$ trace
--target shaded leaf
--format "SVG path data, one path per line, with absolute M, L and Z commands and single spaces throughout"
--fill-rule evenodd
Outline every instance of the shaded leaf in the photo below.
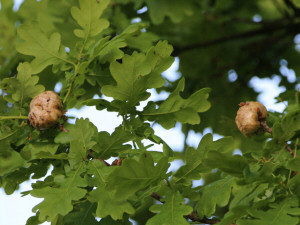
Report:
M 248 210 L 249 214 L 255 219 L 241 219 L 237 221 L 237 225 L 262 225 L 260 224 L 269 225 L 280 225 L 285 224 L 294 225 L 298 224 L 299 220 L 299 217 L 294 217 L 300 215 L 300 211 L 298 199 L 295 195 L 291 198 L 287 198 L 280 202 L 274 203 L 273 203 L 269 205 L 270 209 L 266 211 L 254 209 L 250 209 Z
M 191 16 L 193 13 L 193 3 L 191 2 L 183 2 L 179 0 L 165 1 L 153 0 L 151 1 L 147 1 L 147 4 L 149 8 L 149 12 L 150 16 L 151 19 L 154 24 L 158 24 L 162 23 L 165 17 L 168 16 L 173 21 L 171 22 L 177 23 L 181 21 L 184 17 L 185 16 Z
M 151 121 L 154 120 L 161 124 L 164 128 L 169 129 L 175 126 L 176 121 L 183 123 L 196 124 L 200 124 L 200 118 L 197 112 L 202 112 L 206 111 L 210 108 L 210 104 L 207 100 L 210 89 L 206 88 L 200 90 L 196 92 L 187 99 L 183 99 L 180 94 L 184 89 L 184 78 L 182 78 L 178 84 L 177 88 L 171 93 L 167 99 L 160 104 L 158 109 L 156 109 L 155 104 L 152 102 L 149 103 L 141 114 Z
M 86 202 L 79 205 L 77 205 L 73 211 L 63 218 L 63 224 L 66 225 L 87 225 L 85 224 L 91 225 L 95 225 L 99 224 L 97 220 L 95 219 L 94 214 L 94 213 L 96 209 L 96 204 L 94 203 Z
M 167 158 L 162 158 L 155 167 L 152 157 L 146 152 L 141 155 L 138 161 L 134 159 L 130 158 L 124 160 L 121 166 L 115 169 L 111 174 L 108 179 L 107 190 L 116 190 L 116 198 L 122 199 L 126 199 L 134 194 L 138 191 L 148 187 L 153 184 L 154 184 L 167 177 L 166 173 L 169 166 Z
M 131 145 L 126 144 L 125 146 L 124 144 L 132 139 L 132 135 L 129 131 L 125 131 L 122 127 L 117 127 L 111 136 L 108 132 L 100 132 L 97 137 L 96 140 L 97 144 L 93 147 L 93 150 L 99 154 L 98 156 L 104 159 L 110 158 L 112 156 L 116 156 L 121 152 L 126 150 L 131 149 Z
M 16 78 L 5 78 L 1 84 L 1 88 L 12 95 L 8 95 L 4 98 L 11 102 L 18 102 L 21 107 L 22 107 L 23 103 L 34 97 L 40 93 L 44 91 L 45 88 L 41 85 L 37 84 L 40 77 L 36 76 L 32 76 L 32 71 L 31 66 L 27 63 L 20 63 L 17 69 L 18 73 Z
M 298 110 L 290 112 L 284 116 L 282 120 L 281 125 L 283 129 L 283 130 L 288 132 L 300 130 L 300 110 Z
M 146 225 L 155 225 L 159 224 L 166 225 L 187 225 L 189 224 L 185 218 L 183 216 L 187 215 L 192 212 L 193 208 L 184 204 L 185 202 L 183 198 L 177 190 L 177 192 L 171 191 L 173 190 L 168 190 L 168 192 L 166 192 L 166 196 L 163 200 L 164 204 L 157 205 L 153 205 L 150 207 L 150 211 L 158 214 L 151 218 L 147 221 Z
M 56 216 L 60 214 L 60 215 L 64 216 L 68 214 L 73 208 L 72 201 L 77 200 L 85 196 L 87 190 L 80 188 L 86 186 L 86 181 L 80 176 L 85 170 L 83 163 L 81 163 L 76 171 L 70 171 L 66 177 L 62 175 L 58 175 L 54 177 L 54 182 L 60 186 L 56 188 L 48 186 L 40 189 L 35 189 L 30 192 L 32 196 L 40 198 L 44 198 L 44 201 L 39 204 L 33 208 L 33 211 L 39 211 L 41 220 L 45 219 L 48 221 L 54 220 Z
M 206 217 L 208 218 L 215 212 L 216 208 L 216 206 L 223 207 L 227 205 L 229 201 L 231 194 L 231 190 L 234 183 L 234 179 L 232 177 L 228 176 L 228 177 L 218 180 L 203 187 L 201 191 L 201 195 L 200 199 L 197 204 L 197 211 L 200 218 Z
M 67 132 L 62 132 L 58 135 L 55 138 L 55 143 L 62 143 L 60 144 L 70 143 L 70 148 L 68 156 L 70 164 L 73 167 L 79 163 L 83 160 L 87 160 L 87 154 L 88 152 L 96 143 L 93 138 L 97 131 L 97 128 L 87 119 L 80 118 L 82 119 L 77 119 L 75 125 L 70 125 L 65 128 L 69 131 Z
M 234 176 L 240 177 L 243 176 L 243 171 L 248 165 L 246 159 L 239 155 L 229 156 L 226 155 L 216 151 L 210 151 L 209 153 L 208 151 L 206 158 L 203 160 L 204 164 L 212 168 L 217 168 L 224 172 Z
M 145 100 L 149 97 L 149 93 L 145 90 L 152 88 L 160 87 L 164 85 L 164 81 L 160 74 L 164 70 L 170 66 L 173 61 L 173 59 L 170 55 L 172 51 L 172 47 L 165 42 L 159 42 L 156 46 L 150 49 L 146 55 L 140 53 L 134 52 L 131 56 L 125 55 L 122 59 L 122 63 L 112 62 L 110 68 L 111 73 L 117 84 L 116 86 L 112 85 L 106 85 L 102 87 L 102 92 L 107 96 L 113 97 L 115 99 L 124 101 L 128 101 L 131 107 L 139 101 Z
M 54 155 L 56 152 L 59 146 L 60 145 L 52 143 L 46 142 L 31 142 L 24 147 L 21 152 L 22 156 L 26 155 L 25 158 L 30 160 L 38 158 L 44 158 L 41 156 L 46 156 L 50 157 L 53 156 L 54 158 Z
M 124 213 L 132 214 L 136 211 L 135 210 L 131 204 L 125 199 L 120 199 L 115 197 L 113 192 L 111 191 L 105 190 L 101 188 L 98 188 L 89 193 L 89 197 L 87 198 L 92 202 L 97 202 L 98 206 L 97 205 L 96 216 L 101 218 L 105 217 L 109 215 L 115 220 L 120 219 L 122 219 Z

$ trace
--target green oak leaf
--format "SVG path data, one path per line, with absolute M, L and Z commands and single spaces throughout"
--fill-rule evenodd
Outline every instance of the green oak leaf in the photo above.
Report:
M 124 213 L 132 214 L 136 211 L 131 204 L 125 199 L 114 198 L 114 191 L 104 189 L 106 185 L 108 179 L 111 174 L 115 169 L 115 167 L 108 167 L 106 164 L 99 160 L 94 160 L 88 163 L 88 174 L 92 174 L 92 177 L 88 179 L 89 186 L 95 186 L 98 188 L 90 192 L 88 197 L 89 201 L 93 202 L 97 202 L 97 206 L 96 215 L 101 218 L 103 218 L 109 215 L 115 220 L 122 219 Z
M 112 97 L 117 100 L 128 101 L 130 106 L 133 106 L 140 101 L 145 100 L 151 95 L 145 90 L 152 88 L 156 88 L 160 87 L 164 85 L 164 81 L 160 74 L 162 72 L 170 66 L 172 65 L 173 59 L 170 55 L 172 51 L 172 47 L 166 42 L 159 42 L 156 46 L 151 48 L 146 54 L 134 52 L 131 56 L 125 55 L 122 59 L 122 63 L 116 62 L 112 62 L 110 68 L 111 73 L 117 84 L 118 85 L 106 85 L 102 87 L 102 91 L 104 95 Z
M 196 151 L 194 148 L 188 148 L 186 151 L 185 155 L 185 159 L 186 165 L 183 166 L 179 168 L 177 172 L 175 173 L 173 178 L 176 183 L 186 181 L 186 179 L 200 179 L 200 174 L 201 172 L 205 172 L 207 169 L 203 163 L 202 162 L 204 156 L 207 150 L 205 149 L 209 146 L 213 144 L 213 138 L 212 134 L 206 134 L 201 140 Z M 186 183 L 190 185 L 190 181 Z
M 32 160 L 33 159 L 41 158 L 41 154 L 42 155 L 54 156 L 59 146 L 60 145 L 52 143 L 46 142 L 37 142 L 33 141 L 35 142 L 31 142 L 24 147 L 21 152 L 21 154 L 24 158 Z
M 281 124 L 282 127 L 285 132 L 290 132 L 300 130 L 300 109 L 287 113 L 283 118 Z
M 38 84 L 37 85 L 39 78 L 38 76 L 32 76 L 32 71 L 31 67 L 29 63 L 20 63 L 17 69 L 18 73 L 16 78 L 7 78 L 3 80 L 1 84 L 1 88 L 5 91 L 10 94 L 5 96 L 5 99 L 9 101 L 14 103 L 18 102 L 21 107 L 22 107 L 23 103 L 34 97 L 40 93 L 44 91 L 45 88 L 42 85 Z
M 87 156 L 88 152 L 96 143 L 93 138 L 94 138 L 94 136 L 97 132 L 97 128 L 87 119 L 80 118 L 82 119 L 76 119 L 75 125 L 66 126 L 67 131 L 69 132 L 62 132 L 58 135 L 55 138 L 55 143 L 66 144 L 66 143 L 70 143 L 70 148 L 68 156 L 70 164 L 73 167 L 79 163 L 84 160 L 87 160 Z
M 232 177 L 229 176 L 227 177 L 209 184 L 203 188 L 202 187 L 200 200 L 198 202 L 197 207 L 197 211 L 200 218 L 203 218 L 204 216 L 208 218 L 215 212 L 216 208 L 216 206 L 223 207 L 227 205 L 229 201 L 231 195 L 231 191 L 233 184 L 234 181 Z
M 216 150 L 219 152 L 228 152 L 228 144 L 232 142 L 232 138 L 228 137 L 223 138 L 213 142 L 213 138 L 212 134 L 207 134 L 203 136 L 197 148 L 198 149 L 191 148 L 187 148 L 185 155 L 185 160 L 186 164 L 178 169 L 173 178 L 176 183 L 180 183 L 184 182 L 188 185 L 190 184 L 192 179 L 196 180 L 201 178 L 200 174 L 205 172 L 209 172 L 211 170 L 203 162 L 203 160 L 206 156 L 208 151 Z
M 116 221 L 112 219 L 112 218 L 108 216 L 109 217 L 104 218 L 103 217 L 99 223 L 99 225 L 131 225 L 133 224 L 129 221 L 128 216 L 122 219 L 123 220 L 118 220 Z
M 116 168 L 112 166 L 108 167 L 103 161 L 97 159 L 93 159 L 95 160 L 89 162 L 88 165 L 88 174 L 92 175 L 92 177 L 88 177 L 87 179 L 88 179 L 89 186 L 94 186 L 103 188 L 106 184 L 108 179 L 109 174 Z
M 111 1 L 107 0 L 103 0 L 99 1 L 93 0 L 79 0 L 79 8 L 77 7 L 72 7 L 71 12 L 71 13 L 73 17 L 77 22 L 80 25 L 81 29 L 76 29 L 74 30 L 74 34 L 78 37 L 83 39 L 83 47 L 86 48 L 90 46 L 90 37 L 94 37 L 95 36 L 101 32 L 109 26 L 109 24 L 108 20 L 104 19 L 99 19 L 105 9 L 109 3 Z
M 157 110 L 154 103 L 150 101 L 141 114 L 141 115 L 145 116 L 148 120 L 155 120 L 165 128 L 168 129 L 174 127 L 177 121 L 183 123 L 196 124 L 200 124 L 200 118 L 197 112 L 205 112 L 210 108 L 210 104 L 207 100 L 210 89 L 206 88 L 200 90 L 196 92 L 187 99 L 183 99 L 180 94 L 184 89 L 184 77 L 179 82 L 177 88 L 171 93 L 167 99 L 160 104 Z
M 193 208 L 184 204 L 185 202 L 184 198 L 183 198 L 177 190 L 177 192 L 171 191 L 173 190 L 168 190 L 168 192 L 166 192 L 166 196 L 163 200 L 164 204 L 157 205 L 153 205 L 150 207 L 150 211 L 158 214 L 151 218 L 147 221 L 146 225 L 155 225 L 159 224 L 164 225 L 187 225 L 189 224 L 185 218 L 183 216 L 187 215 L 193 211 Z
M 33 189 L 30 193 L 32 196 L 45 199 L 42 202 L 33 208 L 33 212 L 40 211 L 40 220 L 46 219 L 47 221 L 51 221 L 55 219 L 58 214 L 63 216 L 67 215 L 73 208 L 72 201 L 80 199 L 85 196 L 87 191 L 81 188 L 87 186 L 85 179 L 82 178 L 81 175 L 85 170 L 84 163 L 81 163 L 77 169 L 69 172 L 66 177 L 62 175 L 56 175 L 54 178 L 54 182 L 60 186 L 58 187 L 49 187 L 49 186 L 38 189 Z
M 106 190 L 101 188 L 98 188 L 89 193 L 89 198 L 88 196 L 89 201 L 93 202 L 97 202 L 98 204 L 96 212 L 96 216 L 101 218 L 105 217 L 109 215 L 115 220 L 124 218 L 123 217 L 123 213 L 132 214 L 136 211 L 135 210 L 131 204 L 125 199 L 121 199 L 117 198 L 114 196 L 114 192 Z
M 85 202 L 81 204 L 75 206 L 73 211 L 65 216 L 63 219 L 63 224 L 66 225 L 87 225 L 85 224 L 91 225 L 95 225 L 99 224 L 97 220 L 95 219 L 94 214 L 94 213 L 96 209 L 96 205 L 95 203 Z
M 267 190 L 268 186 L 268 184 L 267 183 L 259 184 L 254 183 L 250 184 L 241 186 L 235 186 L 233 189 L 232 193 L 234 197 L 229 206 L 230 210 L 234 208 L 239 208 L 237 207 L 245 206 L 250 207 L 254 200 L 255 199 L 261 194 Z
M 52 34 L 49 38 L 41 31 L 37 24 L 33 23 L 31 24 L 22 24 L 18 29 L 18 33 L 21 38 L 26 41 L 17 46 L 17 51 L 21 53 L 26 55 L 30 55 L 36 57 L 31 62 L 32 73 L 36 74 L 40 72 L 48 66 L 51 65 L 57 66 L 60 65 L 62 69 L 64 64 L 74 65 L 74 63 L 68 60 L 66 52 L 65 47 L 61 45 L 61 38 L 60 34 L 56 32 Z
M 205 165 L 211 168 L 217 168 L 224 172 L 229 174 L 233 176 L 242 177 L 244 169 L 248 166 L 247 161 L 246 159 L 239 155 L 228 156 L 217 151 L 209 151 L 206 157 L 203 161 Z
M 166 157 L 162 158 L 155 166 L 153 159 L 149 153 L 145 152 L 140 156 L 138 161 L 132 158 L 125 159 L 122 164 L 111 173 L 108 179 L 107 190 L 116 190 L 116 198 L 121 199 L 126 199 L 132 196 L 138 191 L 146 188 L 168 177 L 166 173 L 169 166 L 168 161 Z
M 1 151 L 0 149 L 0 176 L 2 176 L 17 169 L 17 168 L 21 167 L 25 165 L 25 161 L 18 152 L 14 151 L 11 149 L 7 148 L 7 150 L 5 151 Z M 3 144 L 5 143 L 1 143 L 1 145 Z M 8 144 L 7 147 L 9 146 Z M 9 150 L 11 151 L 8 151 Z
M 93 150 L 99 154 L 96 155 L 103 159 L 107 159 L 111 157 L 112 156 L 117 156 L 119 152 L 125 151 L 129 149 L 131 149 L 131 145 L 126 144 L 126 145 L 123 144 L 131 140 L 132 140 L 133 135 L 128 131 L 126 131 L 121 127 L 117 127 L 111 136 L 108 132 L 100 132 L 95 139 L 97 143 L 93 148 Z
M 149 9 L 149 14 L 151 19 L 154 24 L 158 24 L 162 23 L 165 17 L 167 16 L 175 23 L 179 23 L 185 16 L 189 16 L 193 15 L 194 11 L 193 6 L 194 8 L 193 2 L 189 2 L 178 0 L 166 0 L 162 1 L 158 0 L 152 0 L 150 1 L 146 1 L 147 5 Z
M 269 225 L 283 225 L 281 224 L 297 225 L 299 222 L 299 217 L 300 213 L 299 202 L 298 198 L 295 196 L 290 197 L 292 198 L 286 198 L 280 202 L 273 203 L 269 205 L 270 209 L 268 210 L 248 209 L 249 214 L 254 218 L 252 219 L 241 219 L 237 221 L 237 225 L 262 225 L 260 224 Z

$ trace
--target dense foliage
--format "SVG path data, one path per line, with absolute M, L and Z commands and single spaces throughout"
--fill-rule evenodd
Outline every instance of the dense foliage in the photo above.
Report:
M 139 224 L 154 225 L 214 224 L 227 225 L 231 224 L 246 225 L 266 224 L 279 225 L 300 225 L 300 173 L 300 163 L 297 152 L 299 146 L 300 128 L 299 81 L 299 65 L 300 2 L 296 0 L 262 0 L 244 1 L 222 0 L 53 0 L 25 0 L 18 10 L 13 8 L 14 0 L 0 0 L 1 5 L 0 16 L 0 185 L 7 194 L 12 194 L 25 180 L 44 178 L 51 165 L 53 169 L 49 176 L 32 184 L 32 189 L 22 194 L 44 199 L 32 210 L 37 214 L 27 220 L 27 225 L 34 225 L 49 221 L 52 225 L 69 224 L 132 224 L 132 219 Z M 63 110 L 85 106 L 94 106 L 98 109 L 118 113 L 123 119 L 122 125 L 115 128 L 113 133 L 101 132 L 87 119 L 77 118 L 74 125 L 61 118 L 60 125 L 47 129 L 35 129 L 27 123 L 30 101 L 37 95 L 45 90 L 52 90 L 59 81 L 62 85 L 59 95 L 63 103 Z M 255 100 L 258 94 L 248 85 L 254 75 L 260 77 L 271 77 L 276 72 L 281 78 L 281 84 L 287 90 L 276 99 L 287 104 L 283 113 L 270 112 L 266 122 L 272 128 L 251 137 L 245 137 L 237 130 L 234 120 L 239 102 Z M 153 131 L 152 124 L 156 123 L 167 129 L 173 128 L 177 122 L 182 124 L 182 132 L 187 136 L 190 130 L 201 132 L 207 127 L 225 137 L 214 142 L 212 133 L 203 137 L 196 149 L 185 143 L 184 149 L 172 149 Z M 160 75 L 172 65 L 175 56 L 179 58 L 181 78 L 172 82 Z M 165 101 L 150 102 L 142 109 L 136 107 L 150 97 L 149 89 L 154 89 L 158 92 L 165 91 L 171 93 Z M 175 172 L 168 171 L 171 161 L 181 159 L 186 163 Z M 296 79 L 288 79 L 286 72 L 288 64 L 295 72 Z M 204 184 L 193 188 L 192 182 L 203 178 Z M 119 157 L 111 166 L 105 161 L 112 157 Z M 236 148 L 242 150 L 242 156 L 232 154 Z M 158 145 L 163 145 L 163 152 L 154 151 Z M 145 140 L 151 141 L 154 145 L 144 145 Z M 112 97 L 112 101 L 106 100 L 103 96 Z M 97 94 L 101 99 L 93 98 Z

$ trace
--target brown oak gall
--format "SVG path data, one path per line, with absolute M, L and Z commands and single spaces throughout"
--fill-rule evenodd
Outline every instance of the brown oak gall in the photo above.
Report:
M 266 107 L 262 104 L 258 102 L 249 101 L 251 102 L 241 103 L 240 102 L 240 107 L 238 111 L 237 110 L 237 115 L 235 119 L 236 124 L 239 130 L 246 136 L 251 136 L 255 134 L 262 128 L 261 123 L 261 122 L 266 120 L 267 116 L 267 111 Z
M 57 94 L 55 92 L 51 91 L 46 91 L 38 95 L 31 101 L 30 106 L 30 111 L 28 116 L 28 120 L 31 125 L 36 128 L 40 130 L 46 129 L 53 126 L 58 125 L 59 121 L 63 116 L 62 104 L 61 100 Z

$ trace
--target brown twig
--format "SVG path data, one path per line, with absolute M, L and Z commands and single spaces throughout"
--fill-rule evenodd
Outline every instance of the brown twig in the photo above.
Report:
M 261 120 L 260 122 L 261 126 L 265 129 L 265 131 L 271 134 L 272 134 L 272 129 L 267 125 L 266 120 Z
M 294 153 L 292 149 L 286 144 L 286 146 L 285 146 L 288 151 L 289 151 L 292 156 L 294 156 Z
M 101 158 L 98 159 L 103 162 L 108 166 L 112 166 L 110 164 L 103 159 Z
M 265 120 L 261 120 L 260 122 L 261 126 L 265 129 L 265 131 L 271 134 L 272 134 L 272 130 L 267 124 Z M 289 152 L 293 157 L 295 155 L 293 151 L 288 145 L 287 143 L 285 146 L 285 147 Z
M 162 198 L 163 197 L 158 194 L 154 192 L 151 194 L 151 197 L 158 201 L 162 203 L 164 203 L 166 202 L 161 200 Z
M 90 148 L 88 155 L 91 159 L 94 159 L 94 156 L 92 155 L 94 151 L 91 149 Z M 108 166 L 112 166 L 110 164 L 103 159 L 101 158 L 99 158 L 97 159 L 103 162 Z

